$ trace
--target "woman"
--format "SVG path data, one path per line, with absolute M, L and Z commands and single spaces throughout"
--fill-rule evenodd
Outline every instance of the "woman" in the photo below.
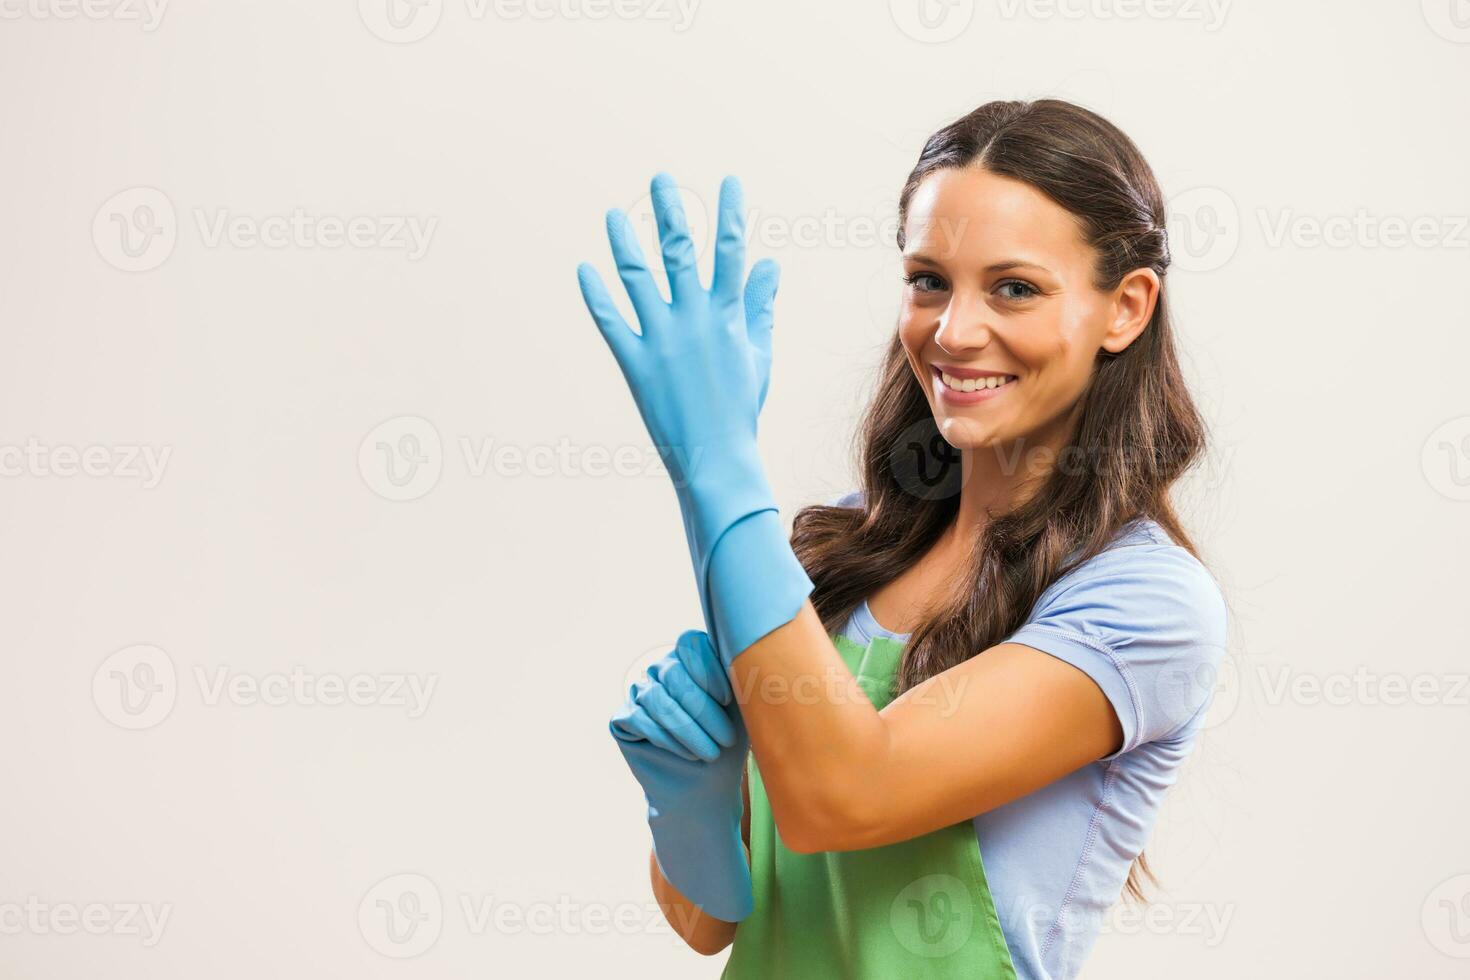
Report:
M 774 266 L 758 263 L 743 290 L 743 206 L 733 180 L 723 186 L 713 286 L 701 288 L 673 183 L 656 177 L 653 197 L 672 297 L 664 303 L 619 213 L 608 215 L 613 250 L 643 331 L 634 335 L 589 267 L 580 269 L 584 295 L 674 476 L 706 621 L 647 673 L 611 726 L 649 801 L 654 889 L 673 927 L 699 952 L 733 947 L 726 977 L 1075 977 L 1106 914 L 1125 889 L 1140 895 L 1144 848 L 1162 799 L 1196 740 L 1226 641 L 1226 604 L 1177 519 L 1168 490 L 1204 450 L 1204 429 L 1181 377 L 1163 286 L 1169 258 L 1163 197 L 1134 143 L 1103 118 L 1064 101 L 988 103 L 930 137 L 900 196 L 903 306 L 862 431 L 862 487 L 830 505 L 803 509 L 787 541 L 753 443 L 769 365 Z

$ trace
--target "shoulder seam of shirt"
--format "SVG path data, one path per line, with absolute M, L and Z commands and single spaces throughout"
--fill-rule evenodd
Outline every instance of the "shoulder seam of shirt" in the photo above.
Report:
M 1201 561 L 1181 546 L 1170 542 L 1154 542 L 1150 541 L 1131 544 L 1114 544 L 1055 579 L 1041 595 L 1051 599 L 1080 585 L 1091 583 L 1097 578 L 1115 574 L 1118 570 L 1118 563 L 1140 557 L 1135 551 L 1140 548 L 1145 556 L 1165 555 L 1184 558 L 1191 571 L 1202 572 L 1208 581 L 1219 591 L 1219 584 L 1210 571 Z M 1057 593 L 1051 594 L 1053 589 L 1060 589 Z

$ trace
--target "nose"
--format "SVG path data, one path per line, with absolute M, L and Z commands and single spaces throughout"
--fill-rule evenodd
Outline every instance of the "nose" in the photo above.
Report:
M 988 321 L 989 307 L 980 300 L 955 294 L 951 302 L 940 316 L 934 339 L 938 346 L 950 356 L 958 356 L 983 350 L 992 341 L 993 331 Z

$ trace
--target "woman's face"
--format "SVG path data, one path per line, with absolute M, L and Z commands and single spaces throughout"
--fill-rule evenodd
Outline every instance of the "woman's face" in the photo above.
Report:
M 1021 450 L 1066 439 L 1071 429 L 1069 410 L 1079 402 L 1099 350 L 1122 351 L 1146 325 L 1159 282 L 1150 269 L 1132 273 L 1112 292 L 1094 287 L 1096 256 L 1073 215 L 1030 185 L 976 167 L 937 170 L 923 180 L 911 198 L 905 226 L 904 291 L 898 331 L 911 367 L 926 393 L 940 432 L 957 449 L 999 446 L 1023 439 Z

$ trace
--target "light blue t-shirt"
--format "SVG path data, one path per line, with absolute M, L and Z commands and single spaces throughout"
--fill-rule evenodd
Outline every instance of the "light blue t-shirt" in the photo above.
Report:
M 1165 794 L 1190 752 L 1207 712 L 1215 675 L 1226 648 L 1226 607 L 1219 587 L 1205 567 L 1152 520 L 1140 519 L 1127 526 L 1105 551 L 1058 580 L 1042 594 L 1023 627 L 1007 638 L 1061 659 L 1086 673 L 1109 698 L 1124 731 L 1120 750 L 1027 795 L 974 818 L 979 847 L 1000 922 L 1020 980 L 1069 980 L 1077 975 L 1110 908 L 1120 896 L 1131 862 L 1144 849 Z M 865 646 L 875 635 L 906 642 L 912 634 L 891 632 L 876 622 L 865 601 L 839 632 Z M 860 506 L 861 490 L 829 502 L 838 506 Z

